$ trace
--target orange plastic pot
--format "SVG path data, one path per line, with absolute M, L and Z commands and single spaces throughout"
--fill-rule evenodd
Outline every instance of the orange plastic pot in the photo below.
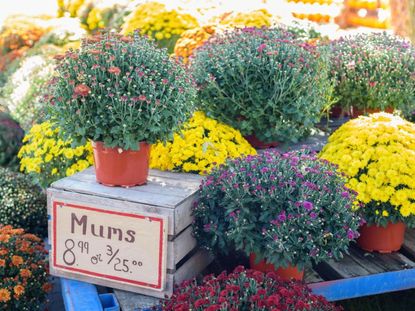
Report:
M 304 276 L 304 270 L 299 270 L 298 267 L 294 266 L 289 266 L 286 268 L 279 267 L 277 268 L 272 264 L 268 263 L 264 260 L 262 260 L 257 263 L 255 263 L 256 259 L 256 255 L 252 252 L 250 255 L 249 261 L 250 259 L 250 265 L 251 269 L 257 270 L 265 273 L 269 272 L 273 272 L 277 274 L 281 279 L 285 280 L 289 280 L 293 279 L 297 280 L 302 281 Z
M 366 109 L 362 110 L 352 106 L 351 113 L 352 118 L 356 118 L 363 115 L 368 115 L 374 113 L 380 112 L 383 110 L 379 109 Z M 392 113 L 394 112 L 394 108 L 390 107 L 386 107 L 384 111 L 388 113 Z
M 116 186 L 129 187 L 146 184 L 147 180 L 149 168 L 150 145 L 145 142 L 139 142 L 140 149 L 136 151 L 132 150 L 124 150 L 120 148 L 106 148 L 102 142 L 92 142 L 94 156 L 96 176 L 97 181 L 102 184 L 108 186 Z
M 258 139 L 255 134 L 251 134 L 253 135 L 248 135 L 243 137 L 251 144 L 251 146 L 257 149 L 262 149 L 273 148 L 279 145 L 279 142 L 272 142 L 266 143 Z
M 389 253 L 397 251 L 400 249 L 404 241 L 405 231 L 406 227 L 404 223 L 400 222 L 394 224 L 390 223 L 385 227 L 374 225 L 364 225 L 359 228 L 360 235 L 357 240 L 357 244 L 364 250 L 371 252 L 376 251 L 382 253 Z

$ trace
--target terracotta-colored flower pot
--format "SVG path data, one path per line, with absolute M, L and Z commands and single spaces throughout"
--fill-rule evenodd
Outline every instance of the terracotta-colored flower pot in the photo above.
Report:
M 354 107 L 352 107 L 351 110 L 351 116 L 352 118 L 356 118 L 363 115 L 368 115 L 374 113 L 376 113 L 382 111 L 381 109 L 370 109 L 370 108 L 362 110 L 358 108 Z M 388 113 L 392 113 L 394 112 L 394 108 L 390 107 L 388 107 L 383 110 L 384 111 Z
M 304 270 L 300 270 L 295 266 L 290 266 L 286 268 L 279 267 L 277 268 L 272 264 L 267 263 L 264 259 L 255 264 L 256 256 L 253 252 L 250 256 L 249 261 L 250 259 L 250 265 L 251 269 L 254 269 L 265 273 L 270 272 L 275 272 L 281 279 L 286 280 L 294 279 L 297 280 L 302 281 L 304 276 Z
M 357 244 L 364 250 L 371 252 L 376 251 L 382 253 L 390 253 L 399 250 L 404 242 L 405 230 L 406 227 L 404 223 L 400 222 L 394 224 L 390 223 L 385 227 L 374 225 L 364 225 L 359 228 L 360 235 L 357 240 Z
M 102 142 L 92 142 L 94 154 L 96 177 L 97 181 L 102 184 L 108 186 L 116 186 L 129 187 L 146 184 L 147 180 L 149 168 L 150 145 L 145 142 L 139 142 L 140 149 L 136 151 L 130 150 L 124 150 L 120 148 L 106 148 Z
M 266 143 L 258 139 L 255 134 L 251 134 L 253 135 L 248 135 L 243 137 L 251 144 L 252 148 L 253 147 L 256 149 L 262 149 L 273 148 L 279 145 L 279 142 L 272 142 Z

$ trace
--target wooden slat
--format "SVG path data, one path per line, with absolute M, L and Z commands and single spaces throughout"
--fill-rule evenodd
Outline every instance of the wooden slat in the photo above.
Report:
M 311 268 L 307 268 L 305 271 L 304 277 L 304 281 L 307 285 L 308 284 L 316 283 L 324 281 L 316 271 L 315 271 Z
M 148 296 L 138 294 L 126 291 L 114 289 L 114 294 L 115 294 L 120 305 L 122 311 L 129 311 L 148 310 L 152 310 L 153 307 L 157 307 L 160 303 L 160 299 Z
M 167 195 L 163 195 L 160 188 L 160 194 L 155 195 L 154 193 L 141 192 L 139 195 L 130 189 L 118 187 L 108 187 L 95 183 L 89 183 L 73 179 L 63 179 L 53 185 L 53 188 L 60 189 L 77 193 L 92 195 L 94 196 L 126 201 L 162 207 L 173 208 L 183 200 L 181 197 Z
M 404 244 L 402 248 L 402 252 L 407 256 L 414 260 L 415 260 L 415 230 L 413 229 L 407 229 L 406 232 Z
M 174 246 L 174 255 L 172 256 L 175 264 L 179 263 L 180 261 L 196 247 L 197 243 L 196 239 L 193 236 L 193 230 L 192 226 L 190 226 L 186 229 L 172 241 L 172 242 Z
M 189 195 L 196 191 L 197 191 L 198 185 L 190 184 L 193 186 L 184 187 L 174 186 L 170 184 L 148 180 L 147 184 L 142 186 L 127 188 L 121 188 L 129 191 L 133 191 L 137 193 L 145 192 L 160 195 L 177 197 L 183 200 L 185 198 Z M 75 180 L 86 183 L 98 184 L 95 175 L 91 174 L 76 174 L 67 178 L 70 180 Z M 117 189 L 121 187 L 113 187 Z
M 167 269 L 171 271 L 176 271 L 176 265 L 197 246 L 197 242 L 192 234 L 192 226 L 188 226 L 186 229 L 177 236 L 169 236 L 169 241 L 167 247 Z
M 331 260 L 317 264 L 316 271 L 325 279 L 331 280 L 348 278 L 362 276 L 366 275 L 370 275 L 371 273 L 363 267 L 356 263 L 350 255 L 345 255 L 345 257 L 340 261 Z
M 155 170 L 153 169 L 149 171 L 148 181 L 154 182 L 159 184 L 164 185 L 183 188 L 187 188 L 197 190 L 198 186 L 204 177 L 196 174 L 184 173 L 176 173 L 165 171 Z M 95 179 L 95 171 L 93 167 L 89 168 L 72 176 L 85 176 L 90 179 L 91 177 Z
M 178 269 L 174 275 L 174 283 L 179 284 L 185 280 L 191 279 L 200 273 L 213 261 L 213 257 L 210 253 L 205 250 L 201 249 L 193 256 L 188 260 Z
M 90 168 L 70 177 L 64 178 L 52 184 L 53 188 L 105 197 L 151 205 L 162 206 L 173 208 L 183 202 L 189 196 L 196 192 L 199 188 L 201 177 L 190 174 L 180 174 L 181 178 L 189 177 L 191 181 L 184 181 L 185 185 L 180 184 L 180 179 L 175 180 L 171 179 L 167 181 L 161 177 L 150 177 L 147 185 L 136 187 L 127 188 L 117 187 L 110 187 L 104 186 L 96 182 L 95 177 L 94 170 Z M 157 174 L 162 175 L 166 172 L 162 172 Z

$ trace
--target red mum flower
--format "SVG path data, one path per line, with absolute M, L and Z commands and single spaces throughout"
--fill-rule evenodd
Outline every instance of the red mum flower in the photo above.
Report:
M 83 84 L 80 84 L 75 87 L 74 94 L 77 95 L 84 97 L 88 96 L 91 90 L 87 85 Z

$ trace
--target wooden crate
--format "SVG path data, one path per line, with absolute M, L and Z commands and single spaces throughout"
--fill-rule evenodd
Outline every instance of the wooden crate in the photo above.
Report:
M 211 256 L 197 247 L 196 241 L 192 235 L 192 221 L 191 210 L 202 178 L 198 175 L 164 172 L 151 169 L 147 185 L 129 188 L 103 186 L 96 182 L 94 170 L 90 168 L 82 172 L 55 182 L 48 190 L 49 238 L 52 246 L 50 254 L 51 274 L 138 293 L 154 297 L 165 298 L 172 294 L 174 284 L 193 277 L 202 271 L 212 260 Z M 156 246 L 150 245 L 148 249 L 136 249 L 132 246 L 125 245 L 129 238 L 119 228 L 128 215 L 128 226 L 139 232 L 146 229 L 147 225 L 156 227 L 160 222 L 160 236 L 154 237 L 151 231 L 143 231 L 135 239 L 149 244 L 153 238 L 158 241 Z M 149 271 L 153 271 L 153 264 L 158 265 L 160 286 L 146 282 L 137 282 L 133 284 L 126 280 L 128 272 L 136 276 L 152 279 L 154 276 L 146 276 L 145 261 L 131 260 L 139 256 L 148 256 L 153 250 L 160 255 L 158 262 L 149 264 Z M 92 230 L 92 222 L 99 217 L 105 217 L 105 225 L 112 227 L 101 229 L 97 224 Z M 122 258 L 122 252 L 135 256 L 130 258 Z M 90 218 L 81 218 L 77 211 L 84 213 Z M 101 246 L 101 241 L 114 244 L 106 245 L 105 250 Z M 92 253 L 91 249 L 101 247 L 97 253 Z M 127 259 L 125 267 L 120 263 Z M 138 271 L 140 262 L 143 268 Z M 88 230 L 90 225 L 93 236 Z M 119 252 L 113 256 L 118 248 Z M 113 265 L 117 264 L 117 271 Z M 85 242 L 89 242 L 87 248 Z M 110 253 L 107 247 L 111 247 Z

